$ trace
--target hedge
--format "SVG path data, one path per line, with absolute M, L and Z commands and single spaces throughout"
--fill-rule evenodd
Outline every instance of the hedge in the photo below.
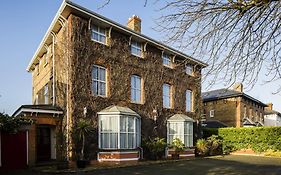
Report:
M 223 140 L 223 151 L 224 153 L 228 153 L 233 151 L 250 148 L 256 152 L 264 152 L 268 150 L 281 151 L 281 127 L 252 127 L 250 128 L 220 128 L 218 132 L 218 134 Z
M 218 135 L 218 128 L 205 128 L 201 129 L 203 130 L 203 138 L 205 138 L 205 139 L 213 135 Z

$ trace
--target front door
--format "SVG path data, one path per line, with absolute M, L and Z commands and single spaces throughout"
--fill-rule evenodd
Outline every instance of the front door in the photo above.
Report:
M 51 159 L 51 140 L 50 127 L 44 126 L 38 126 L 37 129 L 37 161 L 47 161 Z

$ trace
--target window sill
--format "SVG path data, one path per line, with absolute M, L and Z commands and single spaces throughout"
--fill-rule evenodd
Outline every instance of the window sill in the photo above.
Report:
M 144 59 L 144 56 L 131 53 L 131 55 L 132 55 L 136 57 Z
M 94 94 L 91 96 L 95 97 L 108 98 L 108 96 L 104 95 L 106 96 L 98 95 L 94 95 Z
M 109 45 L 106 43 L 101 42 L 93 39 L 90 40 L 93 42 L 97 43 L 107 46 Z
M 139 102 L 130 101 L 132 104 L 143 105 L 145 104 L 143 102 Z
M 174 66 L 172 65 L 167 65 L 163 64 L 163 66 L 169 68 L 170 69 L 174 69 Z

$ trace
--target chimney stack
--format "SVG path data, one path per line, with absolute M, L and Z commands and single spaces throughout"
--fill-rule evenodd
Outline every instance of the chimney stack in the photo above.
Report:
M 267 105 L 266 109 L 269 110 L 273 110 L 273 103 L 267 103 Z
M 141 21 L 140 17 L 139 17 L 135 15 L 133 15 L 133 16 L 129 18 L 127 23 L 127 27 L 130 28 L 130 29 L 135 31 L 141 33 Z
M 233 86 L 233 90 L 240 92 L 243 92 L 243 84 L 241 83 L 235 83 Z

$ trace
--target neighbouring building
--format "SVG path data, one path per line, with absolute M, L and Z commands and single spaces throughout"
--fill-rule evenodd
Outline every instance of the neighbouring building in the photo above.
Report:
M 281 113 L 275 110 L 273 110 L 273 104 L 271 103 L 269 103 L 265 109 L 264 116 L 264 126 L 281 126 Z
M 243 86 L 240 82 L 233 85 L 233 89 L 220 89 L 206 92 L 202 93 L 204 115 L 201 117 L 207 122 L 205 122 L 208 126 L 208 122 L 212 123 L 213 122 L 217 122 L 229 127 L 234 127 L 257 126 L 264 126 L 264 110 L 267 105 L 243 92 Z
M 187 147 L 193 147 L 196 131 L 196 121 L 200 119 L 202 109 L 201 88 L 201 70 L 208 65 L 146 36 L 141 33 L 141 19 L 134 15 L 129 20 L 126 27 L 69 1 L 64 1 L 61 6 L 26 70 L 32 74 L 32 96 L 33 106 L 23 106 L 14 114 L 18 116 L 32 117 L 38 121 L 33 129 L 35 134 L 36 142 L 33 153 L 34 161 L 56 159 L 64 156 L 71 160 L 75 157 L 75 153 L 81 146 L 77 139 L 75 131 L 76 123 L 79 118 L 85 117 L 91 119 L 94 129 L 93 133 L 86 137 L 86 147 L 85 151 L 88 159 L 102 161 L 121 161 L 138 160 L 141 155 L 141 139 L 158 136 L 166 139 L 169 144 L 175 138 L 180 138 Z M 41 140 L 41 136 L 47 138 Z

